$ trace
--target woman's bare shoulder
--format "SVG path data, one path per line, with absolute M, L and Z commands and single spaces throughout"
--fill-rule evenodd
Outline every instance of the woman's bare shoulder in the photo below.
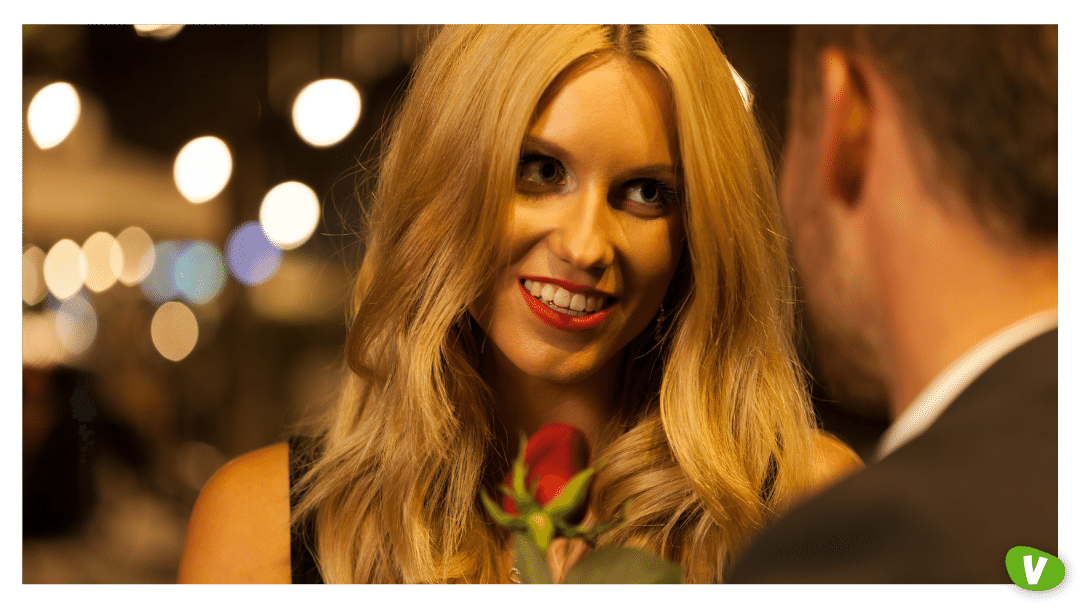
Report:
M 204 486 L 194 506 L 188 529 L 178 577 L 180 583 L 291 583 L 289 512 L 288 444 L 279 443 L 239 456 L 222 467 Z
M 815 494 L 855 472 L 863 468 L 864 464 L 857 454 L 846 444 L 827 432 L 820 430 L 816 432 L 814 443 L 813 481 L 810 493 Z

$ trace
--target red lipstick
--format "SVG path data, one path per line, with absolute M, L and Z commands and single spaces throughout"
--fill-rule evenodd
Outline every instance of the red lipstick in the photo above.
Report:
M 526 279 L 543 283 L 548 283 L 562 287 L 574 293 L 582 293 L 591 292 L 597 295 L 606 296 L 609 294 L 600 293 L 588 286 L 578 284 L 563 280 L 545 277 L 521 276 L 519 282 Z
M 584 316 L 573 316 L 561 313 L 547 306 L 525 289 L 524 285 L 519 281 L 519 288 L 530 310 L 544 322 L 560 330 L 569 331 L 592 328 L 600 324 L 607 316 L 609 309 L 600 310 Z M 544 279 L 544 282 L 549 282 L 568 289 L 573 285 L 576 291 L 589 288 L 565 282 L 548 279 Z

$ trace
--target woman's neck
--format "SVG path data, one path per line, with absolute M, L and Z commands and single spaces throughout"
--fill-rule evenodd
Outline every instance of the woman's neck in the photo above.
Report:
M 560 383 L 526 374 L 511 363 L 494 345 L 489 343 L 490 350 L 484 361 L 484 373 L 495 392 L 499 409 L 498 414 L 511 437 L 507 438 L 511 445 L 516 445 L 517 434 L 522 432 L 530 436 L 543 426 L 553 422 L 571 423 L 584 433 L 594 453 L 615 413 L 616 383 L 622 364 L 621 357 L 615 357 L 589 377 L 572 383 Z

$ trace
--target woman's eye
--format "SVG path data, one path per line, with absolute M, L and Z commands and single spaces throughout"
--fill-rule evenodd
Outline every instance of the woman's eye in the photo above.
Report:
M 550 157 L 537 155 L 523 157 L 519 164 L 519 180 L 525 183 L 535 185 L 556 185 L 565 180 L 565 170 L 560 161 Z
M 632 202 L 659 208 L 664 208 L 676 202 L 677 194 L 673 188 L 666 183 L 650 179 L 636 180 L 627 186 L 626 199 Z

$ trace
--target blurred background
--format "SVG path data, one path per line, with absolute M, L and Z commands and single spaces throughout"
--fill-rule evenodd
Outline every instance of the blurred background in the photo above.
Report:
M 247 26 L 128 25 L 124 26 L 23 25 L 22 387 L 23 393 L 23 583 L 162 583 L 174 581 L 188 516 L 202 484 L 229 458 L 282 439 L 303 413 L 325 406 L 337 384 L 345 335 L 344 300 L 363 248 L 356 235 L 362 210 L 356 192 L 379 150 L 378 133 L 408 78 L 409 69 L 438 27 L 417 25 Z M 725 52 L 746 83 L 775 156 L 782 150 L 790 27 L 784 26 L 714 26 Z M 847 412 L 815 384 L 815 402 L 824 425 L 867 457 L 885 424 Z M 803 353 L 813 370 L 812 351 Z

